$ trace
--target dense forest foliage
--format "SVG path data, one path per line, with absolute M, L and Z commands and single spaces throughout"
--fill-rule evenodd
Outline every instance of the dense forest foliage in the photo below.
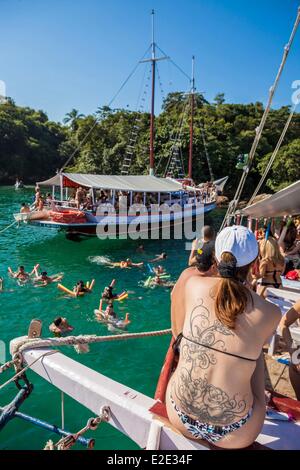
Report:
M 134 141 L 131 173 L 148 173 L 149 137 L 149 114 L 132 112 L 121 109 L 99 108 L 94 115 L 84 116 L 74 109 L 68 113 L 62 123 L 51 122 L 44 112 L 18 106 L 9 99 L 0 105 L 0 184 L 12 184 L 17 176 L 27 183 L 32 183 L 50 177 L 61 167 L 71 154 L 75 151 L 75 157 L 68 167 L 68 171 L 116 174 L 120 173 L 128 145 Z M 196 94 L 193 177 L 197 183 L 209 180 L 208 166 L 205 154 L 205 141 L 215 179 L 226 175 L 230 176 L 227 192 L 232 194 L 241 175 L 241 170 L 236 169 L 237 158 L 239 154 L 247 154 L 250 149 L 264 109 L 262 103 L 240 104 L 230 104 L 225 102 L 223 94 L 217 95 L 213 103 L 208 103 L 201 94 Z M 164 101 L 162 111 L 155 119 L 155 151 L 157 168 L 156 174 L 163 175 L 169 158 L 172 145 L 172 137 L 181 133 L 181 151 L 186 172 L 189 147 L 189 103 L 185 94 L 178 92 L 169 94 Z M 268 178 L 265 190 L 277 190 L 300 178 L 300 114 L 295 114 L 283 144 Z M 246 191 L 250 194 L 263 171 L 278 140 L 287 119 L 290 110 L 287 106 L 270 112 L 258 149 L 255 162 L 249 176 Z M 84 138 L 83 143 L 76 153 L 77 147 Z

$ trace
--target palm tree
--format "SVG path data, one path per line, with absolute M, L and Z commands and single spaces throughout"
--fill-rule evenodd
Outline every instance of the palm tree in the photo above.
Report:
M 63 119 L 63 123 L 65 124 L 69 124 L 73 131 L 74 130 L 75 130 L 77 126 L 77 122 L 78 120 L 83 118 L 84 116 L 83 114 L 79 113 L 79 111 L 73 108 L 70 112 L 66 114 L 65 118 Z

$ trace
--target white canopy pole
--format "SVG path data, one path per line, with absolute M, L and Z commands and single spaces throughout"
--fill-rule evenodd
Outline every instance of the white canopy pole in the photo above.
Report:
M 63 200 L 63 176 L 60 172 L 60 197 L 62 203 Z

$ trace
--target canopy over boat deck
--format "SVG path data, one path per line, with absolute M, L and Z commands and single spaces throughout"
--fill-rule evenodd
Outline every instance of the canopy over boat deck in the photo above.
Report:
M 40 186 L 59 186 L 75 188 L 79 186 L 96 189 L 116 190 L 140 192 L 165 192 L 170 193 L 184 190 L 182 184 L 173 179 L 163 178 L 147 175 L 99 175 L 91 174 L 69 173 L 60 173 L 47 180 L 36 183 Z
M 291 215 L 291 216 L 300 214 L 300 180 L 291 185 L 259 202 L 251 205 L 242 210 L 242 214 L 253 218 L 268 217 L 282 216 L 287 215 Z

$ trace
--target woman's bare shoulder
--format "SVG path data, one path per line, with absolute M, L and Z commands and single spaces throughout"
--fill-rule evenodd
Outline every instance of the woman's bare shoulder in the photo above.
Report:
M 197 276 L 198 272 L 196 268 L 194 267 L 190 267 L 186 269 L 180 275 L 176 284 L 185 284 L 191 277 L 196 276 Z
M 268 301 L 254 292 L 251 292 L 252 297 L 255 309 L 259 310 L 259 311 L 263 312 L 263 314 L 273 319 L 275 323 L 280 321 L 282 315 L 281 312 L 280 308 L 271 302 Z

